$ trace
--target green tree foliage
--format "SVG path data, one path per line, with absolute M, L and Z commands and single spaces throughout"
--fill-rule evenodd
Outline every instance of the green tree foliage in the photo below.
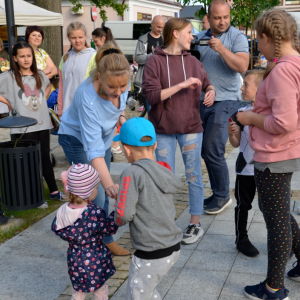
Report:
M 247 28 L 248 28 L 252 27 L 253 23 L 253 22 L 262 12 L 270 9 L 276 6 L 280 5 L 281 1 L 279 0 L 235 0 L 233 3 L 231 12 L 232 20 L 232 25 L 237 26 L 243 26 Z
M 280 0 L 234 0 L 232 6 L 231 13 L 232 19 L 231 24 L 235 26 L 243 26 L 247 28 L 250 28 L 254 20 L 260 15 L 262 11 L 268 10 L 280 4 Z M 184 6 L 190 5 L 194 5 L 197 3 L 201 2 L 204 6 L 202 10 L 196 12 L 196 16 L 202 19 L 207 12 L 209 4 L 214 0 L 205 0 L 201 1 L 197 0 L 176 0 Z
M 103 22 L 107 21 L 107 16 L 105 8 L 111 7 L 112 9 L 116 11 L 118 15 L 122 16 L 124 12 L 124 11 L 128 10 L 128 5 L 122 2 L 121 4 L 118 0 L 89 0 L 90 4 L 100 9 L 99 15 Z M 71 9 L 75 12 L 82 8 L 82 3 L 81 5 L 80 0 L 68 0 L 75 6 Z

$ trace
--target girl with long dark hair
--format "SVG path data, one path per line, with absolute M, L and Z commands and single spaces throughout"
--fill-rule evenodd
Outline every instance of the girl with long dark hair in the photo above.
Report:
M 14 141 L 21 137 L 30 140 L 37 140 L 40 142 L 41 150 L 42 172 L 50 191 L 49 199 L 61 200 L 63 195 L 62 193 L 58 191 L 52 166 L 49 153 L 50 151 L 50 140 L 49 131 L 52 127 L 52 125 L 48 111 L 45 95 L 50 88 L 49 80 L 43 72 L 37 69 L 36 61 L 34 58 L 34 51 L 31 45 L 25 42 L 20 42 L 15 44 L 12 51 L 13 61 L 13 69 L 0 75 L 0 101 L 8 106 L 9 110 L 14 109 L 22 116 L 34 118 L 38 121 L 36 125 L 25 128 L 11 128 L 11 140 Z M 47 208 L 48 206 L 46 202 L 40 208 Z

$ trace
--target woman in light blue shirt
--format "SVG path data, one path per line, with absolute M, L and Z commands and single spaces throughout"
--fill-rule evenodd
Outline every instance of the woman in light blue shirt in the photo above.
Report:
M 101 184 L 98 189 L 98 194 L 94 202 L 98 207 L 104 207 L 108 214 L 108 196 L 116 199 L 119 188 L 119 184 L 114 184 L 109 173 L 110 167 L 111 151 L 110 147 L 114 133 L 114 129 L 117 123 L 123 124 L 126 120 L 124 114 L 128 92 L 130 68 L 129 63 L 114 43 L 108 42 L 99 50 L 96 56 L 96 68 L 92 73 L 76 90 L 73 101 L 67 111 L 63 114 L 59 131 L 59 143 L 63 149 L 70 165 L 73 163 L 87 163 L 92 165 L 99 173 Z M 113 238 L 104 236 L 104 242 L 115 255 L 129 255 L 128 251 L 118 246 L 113 242 Z

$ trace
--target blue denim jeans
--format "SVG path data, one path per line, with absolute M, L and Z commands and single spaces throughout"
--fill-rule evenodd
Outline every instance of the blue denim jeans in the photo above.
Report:
M 240 108 L 242 103 L 241 101 L 236 101 L 226 100 L 224 101 L 217 101 L 210 107 L 206 107 L 203 103 L 203 101 L 200 102 L 200 113 L 203 123 L 204 133 L 203 137 L 202 156 L 205 162 L 208 172 L 212 191 L 214 198 L 221 199 L 228 199 L 230 195 L 229 190 L 229 176 L 228 167 L 224 156 L 226 143 L 228 139 L 228 125 L 230 116 Z
M 58 140 L 60 145 L 63 149 L 67 159 L 70 165 L 79 163 L 91 165 L 91 163 L 87 158 L 83 145 L 78 139 L 71 135 L 59 134 Z M 92 202 L 99 207 L 104 208 L 107 216 L 108 215 L 109 201 L 108 197 L 106 194 L 100 182 L 98 189 L 97 197 Z M 109 171 L 110 171 L 111 154 L 111 150 L 110 148 L 106 150 L 104 158 Z M 104 243 L 107 244 L 113 242 L 113 237 L 104 235 L 103 238 Z
M 201 149 L 202 145 L 203 133 L 181 134 L 164 134 L 156 133 L 157 144 L 157 148 L 155 152 L 157 161 L 167 162 L 170 166 L 174 174 L 175 172 L 175 153 L 178 140 L 185 166 L 186 181 L 188 182 L 189 191 L 190 209 L 190 214 L 194 216 L 198 216 L 203 214 L 203 207 L 204 193 L 202 176 L 201 169 Z M 185 147 L 190 145 L 194 145 L 196 147 L 190 146 L 194 149 L 185 149 Z

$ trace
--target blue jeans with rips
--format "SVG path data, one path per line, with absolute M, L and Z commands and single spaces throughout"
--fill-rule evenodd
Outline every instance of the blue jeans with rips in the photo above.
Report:
M 92 165 L 91 163 L 87 158 L 86 153 L 84 150 L 83 144 L 75 137 L 70 135 L 63 134 L 59 134 L 58 140 L 60 145 L 63 149 L 67 159 L 70 165 L 79 163 Z M 104 208 L 107 216 L 108 215 L 109 201 L 108 197 L 105 193 L 105 191 L 100 183 L 98 188 L 98 192 L 97 197 L 92 202 L 99 207 Z M 106 150 L 104 158 L 108 169 L 110 172 L 111 152 L 111 148 Z M 112 236 L 108 236 L 104 235 L 103 239 L 105 245 L 114 241 Z
M 190 206 L 190 214 L 193 216 L 198 216 L 204 213 L 203 212 L 204 190 L 201 169 L 201 153 L 203 133 L 179 134 L 166 134 L 156 133 L 157 144 L 157 148 L 155 152 L 157 161 L 167 162 L 170 166 L 174 174 L 175 172 L 175 153 L 178 140 L 182 155 L 185 166 L 186 181 L 188 182 Z
M 204 133 L 203 137 L 202 154 L 202 158 L 204 159 L 208 172 L 212 191 L 214 198 L 225 200 L 229 199 L 230 194 L 229 191 L 229 176 L 228 167 L 224 156 L 226 143 L 228 139 L 228 128 L 230 116 L 241 107 L 242 101 L 236 101 L 227 100 L 223 101 L 216 101 L 211 107 L 206 107 L 203 103 L 203 101 L 200 102 L 200 111 L 201 119 L 203 122 Z

